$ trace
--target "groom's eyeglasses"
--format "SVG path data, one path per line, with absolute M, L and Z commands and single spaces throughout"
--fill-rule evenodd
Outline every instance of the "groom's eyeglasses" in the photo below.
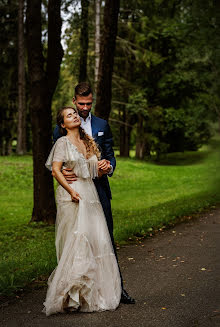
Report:
M 79 102 L 77 103 L 81 106 L 87 106 L 87 107 L 93 104 L 91 103 L 93 102 L 86 103 Z

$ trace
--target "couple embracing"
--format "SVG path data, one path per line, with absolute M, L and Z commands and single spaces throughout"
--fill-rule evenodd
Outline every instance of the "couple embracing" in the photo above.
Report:
M 94 116 L 90 112 L 92 105 L 92 91 L 90 85 L 86 83 L 81 83 L 76 86 L 73 101 L 76 108 L 70 107 L 61 108 L 57 115 L 57 125 L 54 131 L 54 139 L 55 143 L 46 162 L 46 167 L 51 170 L 59 185 L 56 192 L 57 212 L 55 231 L 56 239 L 56 251 L 58 264 L 48 279 L 48 288 L 43 311 L 48 315 L 60 312 L 73 311 L 91 312 L 96 311 L 113 310 L 117 308 L 120 302 L 130 304 L 136 303 L 123 288 L 123 282 L 118 263 L 113 234 L 113 222 L 111 208 L 111 192 L 107 176 L 112 175 L 116 165 L 113 148 L 112 135 L 108 123 L 104 120 Z

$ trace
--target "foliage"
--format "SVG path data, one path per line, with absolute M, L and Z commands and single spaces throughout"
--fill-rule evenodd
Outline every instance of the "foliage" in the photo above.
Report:
M 145 154 L 156 151 L 158 156 L 164 152 L 190 150 L 196 150 L 210 138 L 210 121 L 219 116 L 218 78 L 213 78 L 218 74 L 219 50 L 219 28 L 218 21 L 219 11 L 213 2 L 203 2 L 201 7 L 199 1 L 174 1 L 146 1 L 132 2 L 132 9 L 123 1 L 122 5 L 119 28 L 115 75 L 113 80 L 115 89 L 115 100 L 120 98 L 120 102 L 126 102 L 125 107 L 128 116 L 136 113 L 137 129 L 137 140 L 143 139 Z M 144 120 L 144 127 L 145 131 L 143 136 L 138 121 Z M 210 65 L 216 67 L 210 70 Z
M 63 13 L 65 13 L 65 29 L 63 33 L 64 53 L 63 61 L 61 66 L 60 75 L 60 79 L 54 96 L 52 105 L 53 117 L 53 125 L 55 125 L 56 115 L 57 112 L 60 107 L 68 105 L 72 105 L 72 99 L 74 94 L 74 90 L 75 86 L 78 82 L 79 73 L 80 53 L 80 45 L 81 9 L 79 3 L 80 2 L 76 0 L 71 2 L 65 1 L 64 4 Z M 89 15 L 88 22 L 89 26 L 88 30 L 89 34 L 89 47 L 88 52 L 87 69 L 88 79 L 93 85 L 94 63 L 94 23 L 93 25 L 94 9 L 90 4 L 89 9 Z
M 179 151 L 185 149 L 197 149 L 210 138 L 210 121 L 220 120 L 220 81 L 219 77 L 220 57 L 220 10 L 217 1 L 164 0 L 130 1 L 121 0 L 118 27 L 117 45 L 114 65 L 113 86 L 112 90 L 113 96 L 111 116 L 114 136 L 117 146 L 125 144 L 120 141 L 128 137 L 130 145 L 139 140 L 137 111 L 145 120 L 145 114 L 138 109 L 147 100 L 148 114 L 152 113 L 151 122 L 159 115 L 157 124 L 161 123 L 160 132 L 155 126 L 154 133 L 145 121 L 145 155 L 155 151 L 159 154 L 168 151 Z M 16 140 L 17 91 L 17 1 L 3 1 L 0 6 L 2 14 L 0 22 L 1 30 L 1 81 L 0 85 L 1 129 L 0 141 L 1 154 L 5 154 L 11 151 L 12 140 Z M 70 1 L 64 0 L 62 6 L 64 24 L 63 39 L 65 46 L 65 53 L 61 68 L 60 79 L 53 100 L 53 126 L 58 108 L 64 105 L 71 105 L 74 88 L 78 81 L 80 54 L 81 9 L 79 0 Z M 94 88 L 94 42 L 95 26 L 94 22 L 95 12 L 94 2 L 91 2 L 89 8 L 89 44 L 87 66 L 88 78 Z M 42 39 L 45 56 L 47 51 L 47 0 L 43 0 L 42 9 Z M 30 127 L 30 119 L 28 115 L 28 137 L 29 147 L 31 142 Z M 101 13 L 103 18 L 104 2 L 102 2 Z

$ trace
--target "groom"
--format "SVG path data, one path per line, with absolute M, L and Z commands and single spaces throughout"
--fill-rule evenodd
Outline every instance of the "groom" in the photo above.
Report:
M 75 88 L 75 96 L 73 99 L 73 103 L 76 107 L 80 116 L 81 122 L 81 126 L 88 135 L 92 136 L 98 145 L 101 152 L 102 160 L 98 162 L 102 167 L 103 174 L 101 178 L 96 178 L 94 181 L 106 219 L 107 224 L 116 258 L 117 258 L 116 248 L 115 247 L 113 233 L 113 222 L 111 208 L 111 192 L 107 175 L 111 177 L 116 166 L 116 161 L 114 155 L 112 134 L 109 125 L 106 121 L 91 114 L 91 111 L 93 99 L 92 90 L 89 84 L 85 82 L 81 82 Z M 122 288 L 121 299 L 121 303 L 134 304 L 135 300 L 129 296 L 123 287 L 123 281 L 121 275 L 121 284 Z M 63 170 L 63 174 L 67 181 L 71 183 L 78 179 L 76 175 L 66 169 L 67 170 Z M 58 125 L 54 130 L 53 137 L 55 142 L 60 137 Z

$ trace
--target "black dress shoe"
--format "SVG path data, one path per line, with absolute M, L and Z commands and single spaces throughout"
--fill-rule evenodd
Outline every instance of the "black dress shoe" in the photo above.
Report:
M 123 289 L 121 294 L 121 298 L 120 302 L 126 304 L 135 304 L 135 300 L 129 296 L 127 292 Z

